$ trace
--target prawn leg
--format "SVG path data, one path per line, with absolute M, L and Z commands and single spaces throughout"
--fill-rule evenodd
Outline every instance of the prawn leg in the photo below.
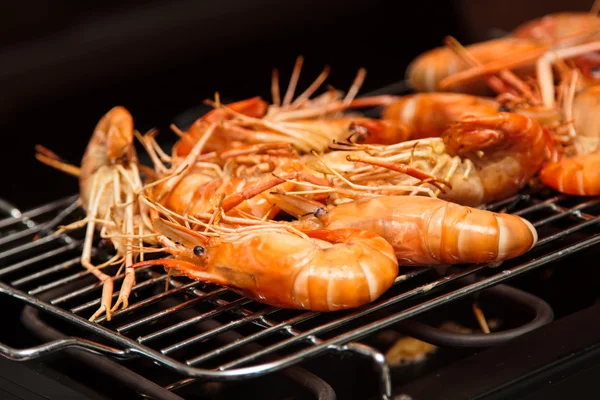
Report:
M 92 264 L 91 259 L 92 247 L 95 228 L 95 218 L 98 214 L 99 204 L 105 189 L 112 181 L 112 177 L 102 176 L 98 174 L 94 178 L 91 189 L 91 205 L 88 212 L 90 219 L 86 231 L 81 259 L 81 265 L 101 281 L 102 287 L 101 302 L 100 306 L 97 310 L 88 320 L 92 322 L 101 315 L 105 313 L 108 321 L 111 319 L 111 309 L 112 297 L 114 289 L 114 283 L 113 278 L 103 272 L 96 266 Z
M 540 88 L 543 105 L 549 108 L 554 106 L 555 96 L 555 91 L 552 76 L 552 63 L 566 58 L 570 58 L 579 55 L 600 50 L 600 43 L 599 41 L 584 44 L 547 52 L 537 61 L 536 67 L 538 79 L 540 83 Z
M 130 190 L 127 194 L 127 204 L 125 212 L 125 219 L 127 239 L 127 251 L 125 257 L 125 277 L 121 285 L 118 298 L 114 305 L 110 311 L 111 313 L 118 309 L 119 305 L 122 305 L 122 309 L 126 309 L 129 304 L 129 298 L 132 289 L 136 282 L 135 277 L 135 270 L 131 266 L 133 263 L 132 245 L 133 225 L 133 194 Z

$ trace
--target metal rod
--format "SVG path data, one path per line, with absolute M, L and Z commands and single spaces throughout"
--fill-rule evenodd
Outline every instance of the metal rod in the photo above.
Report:
M 29 283 L 33 281 L 47 276 L 52 274 L 56 272 L 63 271 L 69 269 L 75 265 L 80 262 L 80 257 L 76 257 L 71 259 L 55 265 L 19 279 L 11 281 L 11 285 L 16 286 L 20 286 Z
M 23 213 L 15 207 L 0 199 L 4 205 L 4 207 L 0 206 L 1 209 L 11 216 L 0 220 L 0 229 L 2 229 L 13 224 L 21 222 L 21 223 L 28 219 L 33 218 L 51 211 L 64 207 L 64 206 L 77 200 L 79 196 L 78 195 L 74 195 L 44 205 L 33 209 Z
M 67 244 L 55 249 L 27 259 L 7 267 L 0 269 L 0 277 L 1 277 L 19 270 L 30 265 L 64 253 L 78 247 L 81 241 L 74 241 L 74 242 Z M 59 238 L 54 236 L 55 237 L 46 237 L 34 242 L 28 243 L 0 253 L 0 259 L 7 258 L 26 250 L 30 250 L 35 247 L 57 240 Z
M 238 307 L 245 305 L 253 301 L 245 298 L 241 298 L 226 305 L 218 307 L 210 311 L 168 327 L 160 330 L 148 335 L 140 337 L 136 340 L 140 343 L 142 343 L 159 338 L 165 335 L 170 334 L 200 321 L 207 319 L 212 318 L 229 310 Z
M 215 329 L 189 338 L 167 347 L 160 350 L 164 355 L 181 349 L 192 344 L 208 339 L 221 333 L 232 329 L 274 312 L 278 311 L 278 309 L 273 307 L 269 307 L 249 316 L 230 322 Z
M 0 245 L 4 245 L 6 243 L 24 238 L 30 235 L 35 234 L 41 232 L 46 232 L 53 227 L 62 221 L 66 216 L 70 214 L 77 208 L 77 204 L 73 202 L 70 206 L 63 210 L 51 220 L 42 224 L 29 224 L 30 226 L 26 229 L 11 234 L 0 238 Z
M 160 276 L 147 280 L 135 285 L 130 292 L 135 293 L 143 289 L 165 280 L 167 274 Z M 70 311 L 74 313 L 78 313 L 99 304 L 101 300 L 98 298 L 73 308 Z M 115 291 L 112 296 L 113 300 L 119 296 L 119 291 Z
M 170 315 L 177 312 L 191 307 L 197 303 L 201 302 L 205 300 L 210 297 L 217 296 L 226 292 L 226 289 L 221 288 L 214 291 L 208 294 L 204 297 L 196 297 L 164 310 L 152 314 L 128 324 L 121 326 L 116 329 L 119 333 L 123 333 L 134 328 L 139 327 L 150 324 L 152 322 Z
M 181 292 L 186 291 L 200 284 L 201 283 L 197 281 L 193 281 L 186 284 L 176 288 L 171 289 L 131 305 L 127 309 L 116 311 L 112 316 L 113 320 L 124 314 L 129 314 L 134 312 L 138 309 L 154 304 L 167 297 L 177 294 Z M 104 315 L 96 319 L 96 323 L 101 323 L 106 320 L 106 316 Z

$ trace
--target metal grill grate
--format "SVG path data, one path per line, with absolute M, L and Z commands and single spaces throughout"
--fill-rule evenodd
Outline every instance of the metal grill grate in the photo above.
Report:
M 0 221 L 0 293 L 17 298 L 49 315 L 57 317 L 76 329 L 74 337 L 56 340 L 34 348 L 15 349 L 0 343 L 0 354 L 13 359 L 23 360 L 74 347 L 120 359 L 144 358 L 177 373 L 178 378 L 159 383 L 172 392 L 199 380 L 225 381 L 253 378 L 286 368 L 325 353 L 354 353 L 370 360 L 379 372 L 381 394 L 385 399 L 391 396 L 390 372 L 384 356 L 377 350 L 358 341 L 372 334 L 448 303 L 474 294 L 532 270 L 542 267 L 600 242 L 600 200 L 556 195 L 544 188 L 534 188 L 489 206 L 491 210 L 515 213 L 531 221 L 538 231 L 539 240 L 535 248 L 521 257 L 496 265 L 459 265 L 442 274 L 433 269 L 402 269 L 392 288 L 374 303 L 355 310 L 331 313 L 320 313 L 284 310 L 256 303 L 229 290 L 180 277 L 169 277 L 169 287 L 166 291 L 167 275 L 161 267 L 139 268 L 127 311 L 117 311 L 110 322 L 100 317 L 95 324 L 86 320 L 99 307 L 101 286 L 79 263 L 83 230 L 60 236 L 52 235 L 57 226 L 81 217 L 75 195 L 23 212 L 0 199 L 0 209 L 7 217 Z M 405 83 L 401 82 L 362 96 L 382 94 L 403 94 L 406 90 Z M 92 254 L 96 263 L 108 259 L 101 243 L 96 243 Z M 115 278 L 115 289 L 119 287 L 124 274 Z M 379 111 L 371 110 L 365 115 L 376 116 Z M 118 271 L 107 267 L 107 272 L 113 275 Z M 471 278 L 468 284 L 463 284 L 465 278 Z M 114 292 L 113 303 L 119 294 Z
M 282 310 L 254 302 L 226 289 L 179 277 L 169 278 L 169 289 L 165 292 L 166 272 L 158 267 L 140 269 L 128 310 L 116 312 L 110 322 L 101 317 L 96 324 L 86 320 L 99 305 L 100 286 L 79 264 L 81 239 L 78 234 L 53 236 L 52 232 L 61 221 L 78 213 L 75 195 L 23 213 L 3 203 L 3 207 L 10 216 L 0 221 L 0 292 L 12 296 L 88 331 L 96 337 L 95 341 L 76 339 L 60 340 L 32 349 L 18 350 L 5 346 L 0 347 L 0 353 L 15 359 L 25 359 L 74 346 L 120 358 L 136 356 L 146 357 L 186 377 L 163 385 L 170 390 L 176 390 L 198 379 L 227 380 L 251 378 L 285 368 L 326 352 L 352 352 L 370 358 L 380 373 L 382 395 L 389 396 L 391 392 L 390 374 L 383 355 L 373 348 L 356 342 L 370 334 L 454 300 L 462 298 L 540 267 L 600 242 L 600 199 L 577 198 L 563 195 L 548 197 L 550 192 L 542 188 L 535 188 L 488 207 L 494 211 L 505 210 L 529 219 L 538 230 L 540 241 L 529 253 L 499 265 L 476 265 L 456 267 L 442 275 L 431 269 L 404 269 L 392 288 L 379 300 L 365 307 L 345 312 L 321 313 Z M 224 344 L 214 339 L 230 331 L 241 333 L 243 338 Z M 482 277 L 478 281 L 458 288 L 450 284 L 475 273 Z M 208 320 L 220 322 L 216 326 L 199 332 L 194 328 Z M 103 257 L 102 248 L 97 246 L 95 257 Z M 262 343 L 263 347 L 250 349 L 250 344 Z M 242 357 L 236 350 L 247 350 Z M 115 280 L 117 288 L 122 275 Z

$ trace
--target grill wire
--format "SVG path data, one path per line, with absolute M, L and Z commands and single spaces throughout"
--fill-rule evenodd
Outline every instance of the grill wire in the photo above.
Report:
M 53 230 L 69 216 L 74 217 L 78 212 L 75 195 L 22 213 L 11 207 L 11 216 L 0 221 L 0 291 L 68 321 L 109 342 L 111 346 L 83 340 L 49 344 L 23 352 L 4 346 L 0 349 L 4 355 L 19 359 L 34 358 L 42 354 L 74 346 L 120 358 L 139 356 L 147 357 L 187 377 L 163 386 L 173 391 L 201 378 L 212 380 L 230 380 L 250 378 L 279 370 L 326 352 L 352 352 L 370 358 L 381 374 L 381 392 L 389 397 L 391 388 L 388 366 L 380 352 L 357 341 L 375 332 L 444 304 L 475 293 L 557 260 L 600 242 L 600 199 L 577 198 L 563 195 L 548 196 L 548 189 L 535 188 L 487 207 L 495 211 L 506 210 L 530 220 L 538 230 L 539 240 L 534 249 L 522 256 L 499 265 L 475 265 L 455 267 L 443 276 L 432 269 L 404 269 L 392 288 L 379 300 L 365 307 L 345 312 L 321 313 L 284 310 L 256 303 L 229 290 L 179 277 L 171 277 L 169 289 L 165 291 L 166 272 L 158 266 L 140 270 L 129 308 L 115 313 L 111 321 L 101 317 L 95 325 L 86 320 L 98 306 L 101 287 L 78 263 L 82 234 L 52 235 Z M 242 357 L 227 357 L 235 350 L 266 338 L 272 340 L 271 344 Z M 215 343 L 212 339 L 229 331 L 239 331 L 244 337 L 224 345 Z M 451 283 L 478 272 L 481 279 L 457 289 L 444 290 Z M 190 333 L 189 327 L 213 319 L 220 320 L 218 326 L 200 333 Z M 47 301 L 39 300 L 44 293 L 67 285 L 68 292 Z M 96 246 L 95 261 L 103 261 L 101 246 Z M 184 310 L 189 311 L 184 318 L 180 316 Z M 117 288 L 123 274 L 116 279 Z M 113 301 L 119 295 L 115 290 Z M 167 300 L 176 301 L 169 306 Z
M 101 286 L 79 263 L 84 229 L 57 236 L 53 234 L 58 226 L 82 218 L 75 195 L 22 212 L 0 198 L 0 211 L 7 215 L 0 222 L 0 293 L 16 298 L 48 315 L 57 317 L 76 329 L 77 334 L 67 339 L 58 339 L 34 348 L 18 350 L 0 343 L 0 354 L 16 360 L 25 360 L 73 347 L 119 359 L 144 358 L 177 373 L 180 379 L 158 383 L 173 392 L 196 381 L 223 381 L 253 378 L 284 369 L 325 353 L 353 353 L 370 360 L 378 373 L 382 398 L 391 398 L 391 376 L 384 355 L 374 348 L 358 342 L 372 334 L 459 299 L 467 297 L 544 266 L 549 267 L 564 257 L 600 243 L 600 199 L 558 195 L 546 188 L 537 186 L 489 206 L 485 209 L 513 213 L 529 220 L 538 229 L 539 241 L 531 251 L 518 258 L 495 264 L 454 266 L 443 274 L 432 268 L 402 268 L 392 288 L 374 303 L 354 310 L 331 313 L 319 313 L 279 309 L 254 302 L 224 288 L 171 275 L 166 291 L 167 273 L 159 266 L 138 269 L 128 309 L 115 312 L 111 322 L 102 317 L 92 324 L 87 320 L 99 306 Z M 96 241 L 92 255 L 95 263 L 107 261 L 110 252 L 103 248 L 103 243 Z M 362 96 L 405 91 L 405 87 L 392 86 Z M 115 280 L 114 304 L 123 276 L 122 272 Z M 118 271 L 109 267 L 105 271 L 113 275 Z M 82 338 L 87 333 L 92 339 Z

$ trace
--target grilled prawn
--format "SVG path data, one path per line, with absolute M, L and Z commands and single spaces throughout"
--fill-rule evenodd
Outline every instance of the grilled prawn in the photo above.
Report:
M 398 97 L 395 101 L 385 107 L 382 113 L 382 120 L 399 122 L 406 126 L 409 132 L 406 136 L 411 139 L 417 139 L 429 137 L 439 137 L 449 127 L 450 123 L 458 121 L 466 115 L 488 115 L 497 113 L 500 107 L 499 103 L 491 98 L 482 97 L 458 93 L 439 93 L 420 93 Z M 379 143 L 383 144 L 394 144 L 392 143 Z
M 266 226 L 209 236 L 188 229 L 181 225 L 155 218 L 155 227 L 163 236 L 164 249 L 174 257 L 137 263 L 134 267 L 157 265 L 174 268 L 193 279 L 229 287 L 256 301 L 278 307 L 319 311 L 334 311 L 358 307 L 376 300 L 392 285 L 398 273 L 398 263 L 391 245 L 384 239 L 369 231 L 354 229 L 313 230 L 302 234 L 276 226 Z
M 388 195 L 382 186 L 399 185 L 407 188 L 405 194 L 415 194 L 431 184 L 418 175 L 415 170 L 434 180 L 445 182 L 445 187 L 433 188 L 439 198 L 470 206 L 477 206 L 499 200 L 516 193 L 537 173 L 551 154 L 552 140 L 548 133 L 539 123 L 521 114 L 502 112 L 483 116 L 466 116 L 450 125 L 440 137 L 428 138 L 405 142 L 390 146 L 338 143 L 331 148 L 357 153 L 346 153 L 346 161 L 357 164 L 344 170 L 343 178 L 340 174 L 332 178 L 335 184 L 347 187 L 357 183 L 381 188 L 380 193 Z M 334 164 L 329 167 L 342 173 L 341 167 Z M 327 155 L 321 158 L 329 166 Z
M 295 99 L 293 98 L 302 63 L 302 58 L 298 58 L 288 88 L 282 102 L 279 93 L 278 73 L 274 73 L 272 86 L 273 104 L 268 104 L 259 97 L 248 99 L 223 106 L 215 104 L 216 109 L 196 120 L 186 132 L 181 134 L 181 138 L 172 151 L 175 157 L 185 157 L 213 123 L 218 123 L 212 139 L 204 147 L 203 152 L 223 151 L 233 147 L 262 143 L 287 142 L 302 152 L 317 151 L 324 151 L 331 140 L 345 139 L 348 134 L 348 127 L 355 118 L 340 113 L 355 108 L 379 106 L 391 102 L 391 96 L 377 96 L 355 99 L 365 77 L 365 70 L 361 69 L 345 97 L 339 91 L 331 90 L 313 98 L 310 98 L 319 88 L 328 76 L 329 68 L 325 69 L 309 87 Z M 407 128 L 398 123 L 381 121 L 367 118 L 358 118 L 360 123 L 368 124 L 372 127 L 371 136 L 366 140 L 370 143 L 387 143 L 406 139 Z
M 78 228 L 83 224 L 87 225 L 81 263 L 87 269 L 103 283 L 101 305 L 89 320 L 93 321 L 104 313 L 109 321 L 113 312 L 121 305 L 123 309 L 128 307 L 128 299 L 135 282 L 135 273 L 130 267 L 139 252 L 133 250 L 133 246 L 143 241 L 150 244 L 155 243 L 146 205 L 137 196 L 143 186 L 140 177 L 135 149 L 133 143 L 134 133 L 132 116 L 124 107 L 118 106 L 108 111 L 99 121 L 89 142 L 81 162 L 80 170 L 55 160 L 48 160 L 47 151 L 37 155 L 39 160 L 79 177 L 81 204 L 87 215 L 84 220 L 63 228 L 68 229 Z M 93 235 L 97 225 L 101 226 L 101 233 L 111 240 L 117 251 L 117 255 L 104 265 L 121 262 L 126 268 L 125 277 L 116 303 L 111 307 L 114 284 L 112 278 L 101 271 L 99 266 L 93 265 L 91 261 Z
M 293 225 L 301 230 L 350 228 L 370 231 L 386 239 L 393 247 L 400 265 L 422 266 L 493 262 L 506 260 L 523 254 L 531 249 L 537 242 L 537 231 L 528 221 L 518 216 L 477 209 L 434 198 L 409 196 L 383 196 L 371 199 L 356 200 L 326 210 L 296 197 L 277 195 L 279 207 L 300 219 Z

